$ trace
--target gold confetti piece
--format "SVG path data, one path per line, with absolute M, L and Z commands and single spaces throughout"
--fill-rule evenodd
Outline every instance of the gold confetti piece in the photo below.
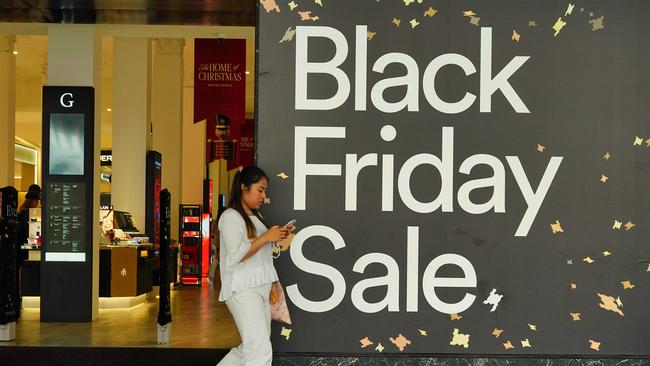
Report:
M 528 27 L 535 27 L 539 24 L 535 21 L 532 20 L 528 21 Z
M 530 324 L 528 324 L 529 328 L 533 331 L 536 331 L 537 330 L 536 325 L 528 323 Z
M 636 226 L 635 224 L 630 221 L 629 221 L 624 225 L 626 229 L 626 231 L 632 230 L 631 229 Z
M 577 288 L 577 284 L 573 283 L 570 284 L 572 290 L 575 290 Z
M 573 264 L 572 259 L 568 259 L 567 261 L 567 265 L 572 265 Z
M 393 18 L 392 23 L 399 27 L 401 22 L 401 19 Z
M 567 23 L 562 20 L 561 17 L 559 17 L 553 26 L 552 29 L 555 30 L 554 36 L 557 36 L 562 29 Z
M 604 295 L 606 294 L 597 293 L 597 294 L 600 299 L 599 307 L 606 310 L 614 312 L 622 316 L 624 316 L 623 312 L 619 309 L 618 305 L 615 301 L 615 300 L 612 296 Z
M 433 17 L 433 16 L 437 14 L 438 10 L 433 8 L 434 7 L 430 7 L 425 11 L 423 16 Z
M 572 317 L 572 321 L 580 321 L 581 319 L 581 313 L 570 313 L 571 317 Z
M 452 321 L 455 320 L 460 320 L 462 317 L 463 316 L 456 313 L 452 314 L 450 314 L 450 317 Z
M 503 329 L 494 328 L 494 329 L 492 333 L 493 337 L 494 335 L 496 339 L 497 338 L 500 336 L 503 331 Z
M 603 256 L 608 256 L 612 254 L 612 253 L 607 250 L 602 252 Z
M 290 11 L 292 11 L 297 7 L 299 6 L 294 2 L 296 1 L 292 1 L 288 3 L 289 7 L 290 7 Z
M 454 329 L 452 335 L 452 341 L 451 339 L 450 345 L 455 346 L 461 346 L 465 348 L 469 348 L 469 341 L 470 335 L 468 334 L 464 334 L 460 333 L 459 329 L 455 328 Z
M 375 344 L 372 341 L 371 342 L 367 336 L 366 337 L 358 341 L 361 343 L 361 348 L 365 348 L 369 346 Z
M 517 30 L 513 30 L 512 39 L 512 40 L 517 42 L 518 43 L 520 39 L 520 34 L 515 31 Z
M 596 262 L 591 258 L 589 257 L 587 257 L 583 259 L 583 261 L 589 264 Z
M 392 343 L 401 351 L 399 352 L 403 352 L 406 347 L 407 346 L 411 344 L 411 341 L 409 340 L 401 334 L 399 334 L 397 338 L 390 337 L 389 339 L 391 343 Z
M 483 305 L 484 304 L 492 305 L 490 312 L 494 312 L 499 304 L 503 297 L 503 295 L 501 295 L 496 292 L 497 290 L 493 288 L 490 293 L 488 297 L 483 301 Z
M 622 301 L 621 301 L 620 297 L 617 297 L 615 301 L 616 303 L 619 307 L 623 307 Z
M 650 272 L 650 262 L 646 271 L 649 272 Z
M 605 152 L 607 153 L 603 156 L 603 159 L 608 160 L 609 160 L 609 159 L 611 156 L 609 152 Z
M 380 343 L 378 343 L 377 347 L 374 349 L 379 352 L 383 352 L 384 348 L 384 346 Z
M 580 12 L 584 12 L 584 8 L 582 6 L 580 9 Z
M 641 146 L 641 145 L 643 142 L 643 138 L 636 136 L 634 141 L 633 146 Z
M 592 17 L 594 16 L 594 13 L 593 12 L 589 12 L 589 16 Z
M 510 349 L 514 349 L 515 348 L 512 344 L 511 341 L 508 340 L 507 342 L 503 343 L 503 345 L 506 350 Z
M 522 347 L 523 348 L 530 348 L 531 346 L 530 341 L 527 339 L 525 339 L 521 341 Z
M 477 15 L 477 14 L 473 12 L 475 11 L 470 10 L 466 11 L 463 11 L 463 16 L 468 17 L 472 17 Z
M 280 9 L 275 0 L 260 0 L 260 2 L 264 8 L 267 13 L 271 12 L 272 11 L 280 12 Z
M 538 144 L 537 143 L 537 148 L 536 150 L 540 152 L 544 152 L 545 148 L 546 150 L 545 146 Z
M 477 26 L 479 26 L 480 17 L 471 17 L 470 20 L 470 24 Z
M 280 173 L 278 173 L 277 176 L 283 179 L 286 179 L 290 177 L 286 174 L 287 173 L 282 172 Z
M 282 326 L 281 332 L 281 336 L 285 337 L 286 340 L 289 340 L 292 329 L 287 328 L 283 327 Z
M 556 222 L 552 224 L 550 224 L 551 228 L 553 234 L 559 233 L 563 233 L 564 232 L 558 219 Z
M 573 4 L 569 4 L 565 13 L 565 16 L 570 15 L 571 15 L 574 8 L 574 5 Z
M 621 283 L 624 289 L 631 289 L 635 287 L 635 285 L 630 282 L 632 281 L 627 280 L 625 281 L 621 281 Z
M 406 6 L 410 5 L 412 3 L 416 1 L 414 0 L 403 0 L 403 1 L 405 5 Z
M 619 229 L 620 231 L 622 223 L 623 222 L 620 222 L 616 220 L 615 219 L 612 229 Z
M 601 342 L 596 341 L 592 340 L 589 340 L 590 344 L 590 349 L 598 351 L 600 351 L 600 348 Z
M 596 31 L 599 30 L 604 29 L 604 16 L 601 16 L 601 17 L 594 19 L 590 20 L 589 23 L 592 24 L 592 31 Z
M 646 143 L 646 147 L 650 147 L 650 138 L 649 138 L 645 141 Z
M 410 21 L 410 22 L 412 29 L 416 27 L 416 26 L 420 24 L 415 18 Z
M 427 330 L 419 329 L 418 330 L 420 334 L 420 335 L 425 336 L 427 336 Z
M 265 197 L 264 200 L 264 204 L 271 204 L 271 198 L 269 197 Z
M 372 40 L 376 34 L 376 32 L 374 32 L 368 31 L 367 34 L 367 38 L 368 40 Z
M 600 181 L 604 183 L 606 183 L 609 178 L 606 176 L 602 174 L 601 175 Z
M 298 14 L 300 15 L 301 21 L 309 21 L 307 20 L 315 21 L 319 20 L 319 17 L 317 16 L 313 16 L 311 15 L 311 11 L 306 11 L 300 12 L 299 10 Z
M 282 38 L 278 43 L 288 42 L 292 41 L 295 35 L 296 31 L 296 30 L 289 27 L 285 32 Z M 283 174 L 285 173 L 280 173 Z
M 314 0 L 315 3 L 322 7 L 323 6 L 322 1 L 323 0 Z

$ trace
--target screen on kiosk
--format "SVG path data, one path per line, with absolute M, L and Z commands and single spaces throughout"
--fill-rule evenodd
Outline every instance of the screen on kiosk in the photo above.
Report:
M 76 113 L 52 113 L 50 116 L 50 138 L 49 175 L 84 175 L 84 115 Z

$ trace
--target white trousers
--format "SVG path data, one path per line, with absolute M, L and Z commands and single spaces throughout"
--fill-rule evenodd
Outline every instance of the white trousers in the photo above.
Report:
M 271 284 L 265 284 L 257 287 L 235 292 L 230 299 L 226 300 L 226 304 L 236 323 L 242 342 L 238 347 L 234 348 L 219 362 L 217 366 L 270 366 L 272 359 L 272 347 L 270 339 L 271 329 L 271 317 L 269 299 Z

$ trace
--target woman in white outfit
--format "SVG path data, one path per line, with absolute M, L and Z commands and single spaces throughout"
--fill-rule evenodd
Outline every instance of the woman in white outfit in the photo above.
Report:
M 268 182 L 266 174 L 260 169 L 254 166 L 247 166 L 234 176 L 229 207 L 221 216 L 218 223 L 220 234 L 220 273 L 222 286 L 218 300 L 225 302 L 235 321 L 243 343 L 234 348 L 219 362 L 218 366 L 241 365 L 271 365 L 272 357 L 272 347 L 270 339 L 271 321 L 269 295 L 272 283 L 278 279 L 273 263 L 271 243 L 284 239 L 288 233 L 288 228 L 276 226 L 268 227 L 257 210 L 263 203 Z

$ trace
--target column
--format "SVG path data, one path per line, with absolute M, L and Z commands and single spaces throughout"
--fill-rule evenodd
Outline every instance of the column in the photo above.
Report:
M 15 36 L 0 36 L 0 187 L 10 186 L 14 186 L 15 134 L 15 55 L 13 54 L 15 41 Z
M 162 186 L 171 192 L 171 238 L 178 240 L 178 207 L 181 202 L 182 147 L 183 93 L 183 55 L 184 39 L 170 38 L 159 38 L 154 40 L 154 48 L 152 82 L 152 114 L 153 148 L 162 154 Z
M 151 50 L 149 38 L 114 38 L 114 55 L 112 111 L 112 183 L 111 203 L 116 210 L 131 212 L 139 231 L 145 233 L 145 199 L 146 177 L 146 154 L 150 147 L 149 140 L 150 112 L 150 70 Z
M 99 209 L 100 137 L 101 115 L 101 37 L 95 31 L 93 26 L 51 25 L 48 29 L 48 86 L 93 86 L 95 90 L 95 119 L 94 140 L 95 144 L 94 155 L 94 190 L 92 207 L 93 213 L 93 224 L 86 229 L 93 231 L 92 289 L 92 318 L 96 320 L 98 313 L 99 283 L 99 229 Z

